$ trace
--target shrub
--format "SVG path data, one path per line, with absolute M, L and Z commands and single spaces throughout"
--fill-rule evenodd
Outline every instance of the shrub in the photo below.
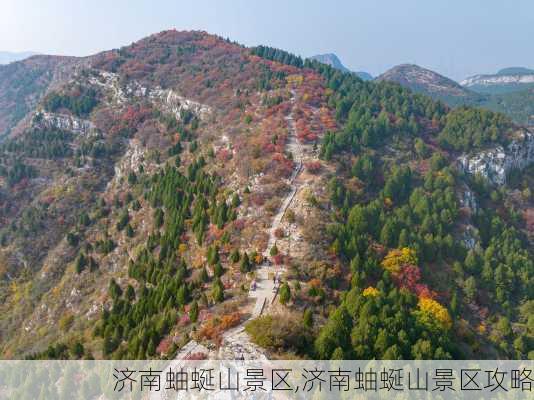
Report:
M 252 341 L 260 346 L 276 352 L 287 351 L 294 352 L 302 355 L 306 354 L 312 343 L 312 336 L 310 331 L 302 325 L 294 322 L 300 320 L 299 316 L 289 315 L 266 315 L 251 321 L 247 324 L 245 330 L 251 335 Z

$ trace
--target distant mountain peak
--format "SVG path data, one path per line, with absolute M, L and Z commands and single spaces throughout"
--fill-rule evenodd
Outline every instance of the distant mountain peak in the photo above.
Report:
M 499 70 L 496 74 L 481 74 L 472 76 L 467 78 L 461 82 L 461 85 L 475 91 L 482 93 L 505 93 L 521 91 L 534 86 L 534 70 L 522 67 L 510 67 Z
M 332 53 L 324 53 L 326 54 L 321 54 L 310 57 L 312 59 L 331 66 L 331 67 L 335 68 L 344 72 L 349 72 L 349 69 L 344 66 L 336 54 Z
M 400 64 L 390 69 L 378 77 L 377 80 L 390 81 L 396 82 L 415 91 L 430 95 L 455 96 L 467 96 L 471 93 L 454 81 L 433 71 L 414 64 Z
M 324 53 L 326 54 L 321 54 L 310 57 L 310 59 L 329 65 L 334 68 L 344 72 L 353 72 L 363 80 L 371 80 L 373 79 L 372 75 L 364 71 L 352 71 L 343 65 L 341 61 L 337 55 L 333 53 Z
M 510 67 L 499 70 L 496 75 L 529 75 L 534 74 L 534 70 L 528 68 L 522 67 Z

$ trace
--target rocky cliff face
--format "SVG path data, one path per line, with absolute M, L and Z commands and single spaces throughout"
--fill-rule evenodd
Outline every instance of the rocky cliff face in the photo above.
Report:
M 511 170 L 516 169 L 522 170 L 534 162 L 534 135 L 532 132 L 524 131 L 506 147 L 500 146 L 477 153 L 473 155 L 463 155 L 458 159 L 461 169 L 465 172 L 471 174 L 479 174 L 485 177 L 494 184 L 501 185 L 505 183 L 508 174 Z
M 160 88 L 156 88 L 150 92 L 149 97 L 155 102 L 160 104 L 168 111 L 174 114 L 179 120 L 181 117 L 181 111 L 189 111 L 197 115 L 202 119 L 206 117 L 211 112 L 211 108 L 204 104 L 199 103 L 181 96 L 173 90 L 164 90 Z
M 171 89 L 163 89 L 158 86 L 151 88 L 144 86 L 136 80 L 132 80 L 126 84 L 122 85 L 118 74 L 105 71 L 94 71 L 95 75 L 89 79 L 89 83 L 100 87 L 111 94 L 114 102 L 121 105 L 126 103 L 134 98 L 145 98 L 150 100 L 156 104 L 163 107 L 167 111 L 173 113 L 179 120 L 181 111 L 187 110 L 197 115 L 201 118 L 206 117 L 211 111 L 210 107 L 179 95 L 177 92 Z
M 85 120 L 68 115 L 45 112 L 38 112 L 34 118 L 33 125 L 42 128 L 54 128 L 79 134 L 87 134 L 95 130 L 95 126 L 91 121 Z

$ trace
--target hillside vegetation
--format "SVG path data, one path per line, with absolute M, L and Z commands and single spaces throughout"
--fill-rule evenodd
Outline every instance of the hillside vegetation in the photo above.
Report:
M 133 359 L 173 357 L 192 340 L 207 348 L 225 349 L 229 328 L 246 325 L 245 335 L 269 356 L 338 359 L 369 359 L 532 358 L 534 274 L 532 223 L 523 211 L 534 208 L 529 171 L 518 171 L 505 187 L 493 187 L 484 178 L 462 174 L 456 162 L 458 155 L 508 143 L 518 128 L 507 118 L 494 112 L 465 107 L 455 109 L 391 82 L 365 82 L 353 74 L 270 47 L 247 48 L 204 32 L 164 31 L 120 49 L 91 56 L 69 76 L 41 89 L 37 103 L 21 112 L 19 126 L 0 144 L 0 348 L 4 358 L 110 358 Z M 266 266 L 280 272 L 275 300 L 255 319 L 254 288 Z

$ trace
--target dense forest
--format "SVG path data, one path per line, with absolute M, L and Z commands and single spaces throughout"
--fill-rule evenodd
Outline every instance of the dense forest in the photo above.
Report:
M 77 87 L 72 89 L 69 93 L 64 93 L 52 92 L 47 95 L 43 102 L 45 110 L 52 112 L 55 112 L 61 109 L 67 109 L 75 115 L 79 117 L 87 116 L 91 112 L 98 102 L 96 89 L 81 87 Z
M 114 302 L 111 311 L 104 311 L 100 324 L 95 329 L 95 334 L 104 338 L 103 353 L 109 357 L 116 351 L 115 357 L 133 359 L 142 359 L 154 356 L 158 345 L 164 336 L 177 321 L 178 315 L 177 310 L 183 311 L 185 306 L 190 305 L 189 318 L 195 322 L 198 315 L 198 302 L 208 303 L 208 299 L 201 289 L 204 284 L 212 281 L 211 301 L 220 303 L 224 298 L 224 290 L 220 278 L 224 272 L 218 260 L 218 249 L 214 248 L 211 261 L 215 275 L 210 278 L 205 270 L 192 280 L 186 280 L 191 274 L 191 270 L 181 258 L 178 248 L 188 245 L 183 242 L 184 226 L 185 219 L 191 217 L 197 242 L 202 243 L 208 223 L 213 223 L 222 227 L 228 221 L 235 219 L 235 212 L 224 201 L 220 202 L 216 201 L 218 187 L 216 179 L 202 171 L 205 161 L 200 157 L 195 163 L 189 165 L 187 177 L 183 175 L 174 167 L 169 167 L 154 176 L 145 183 L 150 183 L 150 190 L 146 192 L 146 197 L 153 209 L 156 230 L 149 236 L 146 246 L 135 261 L 131 259 L 128 271 L 129 276 L 139 282 L 139 287 L 136 291 L 131 284 L 123 291 L 113 279 L 110 283 L 109 293 Z M 136 234 L 128 223 L 128 215 L 126 211 L 118 222 L 118 229 L 127 229 L 129 237 Z
M 476 333 L 461 333 L 464 315 L 469 315 L 474 304 L 483 304 L 494 312 L 490 328 L 483 322 L 478 328 L 481 334 L 491 329 L 490 341 L 507 357 L 518 358 L 532 357 L 531 349 L 534 343 L 532 320 L 529 316 L 534 292 L 534 264 L 528 240 L 512 223 L 518 216 L 495 213 L 496 209 L 503 209 L 501 197 L 490 194 L 489 185 L 478 186 L 460 173 L 444 151 L 436 150 L 429 138 L 435 138 L 445 149 L 467 151 L 506 141 L 512 124 L 505 116 L 488 111 L 465 107 L 450 111 L 445 105 L 391 83 L 362 82 L 355 74 L 343 73 L 323 64 L 307 60 L 303 66 L 319 71 L 332 91 L 329 104 L 336 109 L 336 117 L 343 129 L 326 135 L 321 146 L 321 157 L 338 163 L 343 176 L 357 178 L 365 188 L 356 194 L 339 178 L 332 178 L 330 187 L 331 201 L 336 207 L 330 229 L 333 251 L 350 265 L 351 286 L 336 311 L 332 313 L 316 338 L 314 355 L 325 359 L 362 358 L 459 358 L 468 356 L 459 344 L 463 341 L 474 343 Z M 460 240 L 457 222 L 461 217 L 457 189 L 466 182 L 480 189 L 478 193 L 480 201 L 493 204 L 477 213 L 473 222 L 482 236 L 474 248 L 469 248 Z M 388 154 L 387 145 L 402 144 L 411 153 L 406 164 Z M 262 49 L 261 55 L 283 63 L 293 58 L 278 51 Z M 429 166 L 422 170 L 412 166 L 423 163 Z

